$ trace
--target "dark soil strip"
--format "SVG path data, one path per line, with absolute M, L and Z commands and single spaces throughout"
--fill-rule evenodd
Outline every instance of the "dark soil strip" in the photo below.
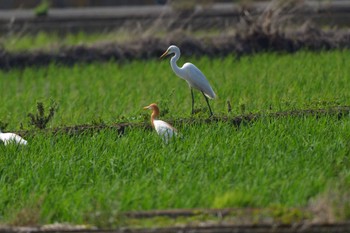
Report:
M 0 48 L 0 69 L 7 70 L 17 67 L 22 68 L 28 66 L 45 66 L 54 63 L 66 65 L 71 65 L 82 62 L 107 61 L 112 59 L 118 62 L 126 61 L 136 59 L 156 59 L 167 49 L 170 44 L 176 44 L 181 48 L 182 54 L 192 56 L 199 56 L 206 55 L 212 57 L 220 57 L 232 54 L 238 57 L 242 55 L 268 51 L 292 53 L 302 49 L 316 51 L 338 49 L 350 49 L 350 32 L 338 31 L 326 32 L 310 26 L 306 26 L 292 33 L 287 33 L 276 31 L 256 25 L 252 25 L 248 32 L 230 36 L 213 37 L 199 39 L 189 36 L 183 33 L 172 33 L 166 38 L 161 39 L 150 37 L 131 42 L 121 44 L 113 43 L 96 44 L 91 46 L 81 45 L 60 48 L 52 51 L 42 50 L 30 51 L 10 52 Z
M 168 227 L 156 228 L 131 228 L 109 229 L 80 229 L 76 230 L 62 229 L 57 229 L 43 230 L 39 228 L 22 228 L 18 227 L 10 228 L 0 228 L 0 232 L 6 232 L 10 233 L 19 232 L 33 233 L 38 232 L 69 232 L 76 233 L 87 232 L 96 233 L 100 232 L 109 233 L 191 233 L 197 232 L 200 233 L 267 233 L 271 232 L 288 233 L 295 233 L 299 232 L 308 233 L 341 233 L 349 232 L 350 227 L 350 223 L 327 224 L 262 224 L 240 225 L 222 224 L 218 224 L 199 226 Z
M 187 125 L 191 124 L 223 122 L 226 122 L 238 127 L 242 124 L 248 124 L 263 118 L 268 119 L 277 119 L 283 117 L 308 117 L 313 116 L 317 118 L 329 115 L 331 116 L 335 116 L 339 119 L 345 116 L 349 116 L 350 112 L 350 106 L 338 106 L 334 107 L 330 107 L 326 109 L 312 109 L 294 110 L 286 111 L 271 113 L 260 113 L 252 114 L 254 113 L 249 114 L 232 117 L 226 116 L 216 116 L 209 118 L 197 119 L 199 118 L 190 118 L 173 120 L 173 121 L 170 120 L 168 121 L 175 125 L 183 124 Z
M 270 119 L 277 119 L 283 117 L 308 117 L 312 116 L 317 117 L 330 116 L 334 116 L 340 119 L 345 116 L 350 116 L 350 106 L 336 106 L 323 109 L 313 109 L 295 110 L 262 114 L 264 113 L 249 114 L 232 117 L 228 116 L 214 116 L 210 118 L 184 118 L 173 120 L 167 120 L 176 126 L 179 125 L 208 124 L 208 123 L 225 122 L 229 123 L 237 127 L 243 124 L 250 123 L 263 118 Z M 151 124 L 147 121 L 142 123 L 118 123 L 110 125 L 102 124 L 86 125 L 67 126 L 58 128 L 39 130 L 19 131 L 15 132 L 23 136 L 32 136 L 38 133 L 48 133 L 59 134 L 61 133 L 73 135 L 82 134 L 92 133 L 107 129 L 115 129 L 120 136 L 124 134 L 126 128 L 133 128 L 135 127 L 147 129 L 151 129 Z
M 254 211 L 256 212 L 260 212 L 264 211 L 263 209 L 253 208 L 226 208 L 224 209 L 177 209 L 161 210 L 139 211 L 135 211 L 125 212 L 124 211 L 123 216 L 130 218 L 142 219 L 143 218 L 166 217 L 172 218 L 183 217 L 189 217 L 201 215 L 210 215 L 215 216 L 221 218 L 227 216 L 231 214 L 241 215 L 243 214 L 246 216 L 251 216 Z

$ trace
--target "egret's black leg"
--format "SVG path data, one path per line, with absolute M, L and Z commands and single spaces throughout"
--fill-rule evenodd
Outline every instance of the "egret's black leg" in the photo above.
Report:
M 201 91 L 203 95 L 204 96 L 210 111 L 210 117 L 214 115 L 213 114 L 209 103 L 208 98 L 203 92 L 204 91 Z
M 191 89 L 192 103 L 192 116 L 194 113 L 194 97 L 193 90 L 194 89 L 190 88 Z

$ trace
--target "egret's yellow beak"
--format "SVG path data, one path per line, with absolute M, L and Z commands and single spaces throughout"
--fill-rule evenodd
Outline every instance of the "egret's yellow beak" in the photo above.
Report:
M 150 106 L 145 106 L 147 107 L 143 107 L 144 110 L 150 109 Z
M 162 58 L 168 55 L 168 50 L 164 52 L 160 57 L 161 58 Z

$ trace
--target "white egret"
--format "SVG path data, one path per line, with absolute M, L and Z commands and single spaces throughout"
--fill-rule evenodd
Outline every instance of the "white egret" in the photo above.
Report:
M 153 127 L 156 131 L 159 136 L 161 136 L 161 137 L 165 143 L 169 143 L 167 142 L 175 135 L 176 137 L 177 133 L 177 130 L 167 122 L 161 120 L 157 120 L 158 117 L 160 112 L 159 109 L 159 107 L 154 103 L 153 103 L 148 106 L 144 107 L 144 109 L 147 109 L 152 110 L 151 119 L 151 123 Z
M 13 143 L 17 144 L 26 145 L 27 143 L 27 141 L 23 139 L 23 138 L 16 134 L 12 133 L 2 133 L 0 130 L 0 140 L 2 140 L 4 142 L 5 146 L 9 144 L 9 143 Z
M 211 108 L 209 104 L 208 98 L 213 99 L 217 97 L 213 90 L 208 81 L 204 75 L 194 64 L 190 63 L 185 63 L 182 67 L 178 67 L 176 63 L 180 57 L 181 53 L 179 47 L 172 45 L 161 55 L 160 59 L 170 54 L 176 54 L 171 58 L 170 62 L 172 69 L 177 76 L 187 81 L 191 90 L 192 102 L 192 114 L 194 114 L 194 101 L 193 88 L 200 90 L 203 95 L 206 101 L 210 111 L 210 116 L 214 115 L 213 114 Z

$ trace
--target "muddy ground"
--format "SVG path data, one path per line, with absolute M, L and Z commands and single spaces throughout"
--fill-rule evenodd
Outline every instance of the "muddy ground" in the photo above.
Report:
M 211 224 L 199 226 L 181 226 L 169 227 L 147 228 L 127 228 L 105 229 L 94 229 L 78 228 L 73 226 L 56 224 L 40 227 L 8 227 L 0 228 L 0 233 L 13 233 L 17 232 L 34 233 L 57 233 L 61 232 L 70 233 L 81 233 L 85 232 L 90 233 L 277 233 L 275 232 L 282 233 L 344 233 L 349 232 L 350 225 L 349 223 L 327 224 L 264 224 L 242 225 L 236 225 L 222 223 L 218 224 Z
M 95 233 L 180 233 L 271 233 L 295 233 L 299 232 L 308 233 L 318 233 L 322 232 L 327 233 L 349 232 L 350 226 L 350 222 L 334 223 L 313 221 L 305 219 L 301 219 L 297 222 L 287 223 L 268 217 L 268 214 L 277 210 L 272 210 L 253 208 L 232 208 L 228 209 L 185 209 L 171 210 L 139 211 L 123 213 L 125 218 L 133 219 L 134 223 L 139 223 L 142 219 L 147 221 L 153 219 L 157 224 L 157 220 L 168 221 L 172 223 L 167 226 L 140 227 L 134 226 L 133 227 L 127 226 L 118 228 L 100 229 L 95 226 L 62 224 L 58 223 L 40 226 L 15 227 L 11 226 L 0 226 L 0 233 L 6 232 L 9 233 L 19 232 L 34 233 L 63 232 L 80 233 L 84 232 Z M 293 209 L 288 210 L 297 213 L 304 210 Z M 183 222 L 185 218 L 191 218 L 192 222 Z
M 319 109 L 305 109 L 265 113 L 251 113 L 234 116 L 214 116 L 207 118 L 199 118 L 195 117 L 174 119 L 167 119 L 168 122 L 174 125 L 192 125 L 201 123 L 202 124 L 209 124 L 219 122 L 224 122 L 228 123 L 234 127 L 238 127 L 243 124 L 249 124 L 261 119 L 276 119 L 286 117 L 313 117 L 318 118 L 324 116 L 334 116 L 340 119 L 350 114 L 350 106 L 328 106 L 330 107 Z M 62 126 L 58 128 L 54 128 L 26 130 L 17 131 L 16 133 L 24 137 L 33 136 L 40 131 L 41 133 L 64 134 L 74 135 L 92 133 L 107 129 L 112 129 L 117 130 L 119 136 L 124 135 L 126 128 L 140 128 L 150 130 L 152 130 L 149 122 L 149 118 L 147 117 L 144 122 L 134 123 L 129 122 L 108 124 L 103 123 L 89 124 L 70 126 Z

